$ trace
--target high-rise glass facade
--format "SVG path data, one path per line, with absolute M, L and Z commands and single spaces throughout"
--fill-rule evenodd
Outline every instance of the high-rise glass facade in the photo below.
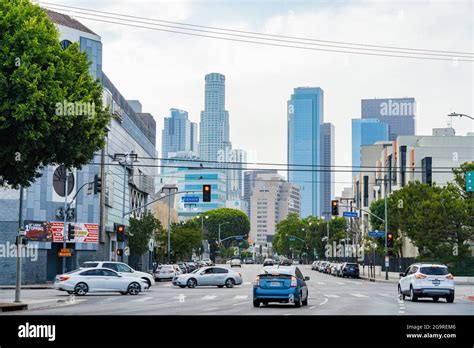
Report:
M 164 120 L 164 128 L 162 131 L 162 158 L 169 158 L 169 153 L 173 153 L 183 151 L 197 152 L 197 125 L 188 119 L 188 114 L 186 111 L 177 109 L 170 109 L 170 117 L 166 117 Z
M 382 99 L 361 99 L 361 119 L 377 119 L 382 122 L 388 124 L 389 128 L 389 139 L 387 140 L 394 141 L 398 136 L 405 135 L 415 135 L 416 129 L 415 121 L 416 113 L 416 103 L 415 98 L 386 98 Z
M 320 216 L 322 212 L 321 201 L 321 172 L 317 170 L 322 163 L 321 138 L 321 131 L 322 127 L 324 110 L 323 106 L 324 98 L 324 93 L 322 89 L 318 87 L 315 88 L 309 87 L 294 88 L 294 92 L 287 104 L 288 108 L 288 180 L 292 183 L 301 187 L 301 216 L 306 217 L 310 215 Z
M 384 123 L 377 119 L 352 119 L 352 161 L 353 171 L 356 172 L 361 162 L 361 145 L 371 145 L 378 141 L 389 141 L 389 128 L 388 124 Z
M 335 177 L 333 169 L 335 164 L 334 162 L 335 154 L 335 127 L 330 123 L 324 123 L 322 129 L 322 134 L 321 138 L 322 142 L 321 146 L 322 152 L 322 182 L 321 184 L 322 188 L 321 203 L 322 215 L 329 216 L 331 209 L 331 201 L 334 196 L 334 179 Z
M 199 144 L 200 158 L 205 161 L 217 161 L 227 149 L 231 148 L 229 133 L 229 115 L 227 110 L 225 110 L 225 76 L 218 73 L 210 73 L 205 76 L 205 105 L 204 109 L 201 113 L 200 128 L 200 140 Z

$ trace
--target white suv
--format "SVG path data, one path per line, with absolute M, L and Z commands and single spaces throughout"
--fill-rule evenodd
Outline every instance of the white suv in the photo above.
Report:
M 106 268 L 111 269 L 125 276 L 141 278 L 147 282 L 149 288 L 155 284 L 154 276 L 149 273 L 134 270 L 129 266 L 123 262 L 107 261 L 90 261 L 84 262 L 81 266 L 81 268 Z
M 242 267 L 241 264 L 241 260 L 237 258 L 233 258 L 235 259 L 232 259 L 230 263 L 231 267 Z
M 447 303 L 453 303 L 455 295 L 454 277 L 449 272 L 447 266 L 438 264 L 416 263 L 407 268 L 405 272 L 400 274 L 398 289 L 401 298 L 405 300 L 405 296 L 409 296 L 413 302 L 417 302 L 418 298 L 428 297 L 432 298 L 435 303 L 441 297 L 446 298 Z

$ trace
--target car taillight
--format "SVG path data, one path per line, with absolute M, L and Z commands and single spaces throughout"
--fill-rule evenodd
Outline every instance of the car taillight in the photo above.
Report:
M 451 275 L 453 274 L 448 274 L 446 277 L 446 279 L 452 280 L 455 278 Z
M 292 276 L 291 279 L 291 287 L 296 287 L 297 285 L 297 281 L 296 277 Z
M 422 279 L 426 278 L 426 275 L 420 274 L 416 274 L 415 277 L 417 279 Z
M 260 286 L 259 281 L 260 280 L 259 276 L 257 276 L 255 281 L 255 285 L 256 287 Z
M 67 276 L 60 276 L 59 279 L 59 281 L 65 281 L 69 279 L 71 277 Z

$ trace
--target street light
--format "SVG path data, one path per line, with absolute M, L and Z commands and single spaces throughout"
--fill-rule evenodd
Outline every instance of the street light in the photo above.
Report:
M 221 241 L 221 226 L 227 224 L 231 223 L 229 222 L 225 222 L 218 225 L 218 239 L 219 243 L 218 243 L 220 247 Z
M 210 217 L 207 215 L 203 216 L 205 215 L 197 215 L 196 217 L 197 219 L 201 218 L 201 224 L 202 238 L 204 238 L 204 231 L 203 226 L 204 222 L 204 218 L 207 219 Z M 201 255 L 200 256 L 201 258 Z
M 468 119 L 474 120 L 474 117 L 472 117 L 468 115 L 460 113 L 453 112 L 447 115 L 450 117 L 460 117 L 460 118 L 464 116 L 465 117 L 470 118 Z

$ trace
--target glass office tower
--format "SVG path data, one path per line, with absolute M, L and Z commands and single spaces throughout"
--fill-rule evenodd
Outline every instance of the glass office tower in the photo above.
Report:
M 361 145 L 371 145 L 378 141 L 389 141 L 389 125 L 377 119 L 352 119 L 352 160 L 353 172 L 357 172 L 361 162 Z

